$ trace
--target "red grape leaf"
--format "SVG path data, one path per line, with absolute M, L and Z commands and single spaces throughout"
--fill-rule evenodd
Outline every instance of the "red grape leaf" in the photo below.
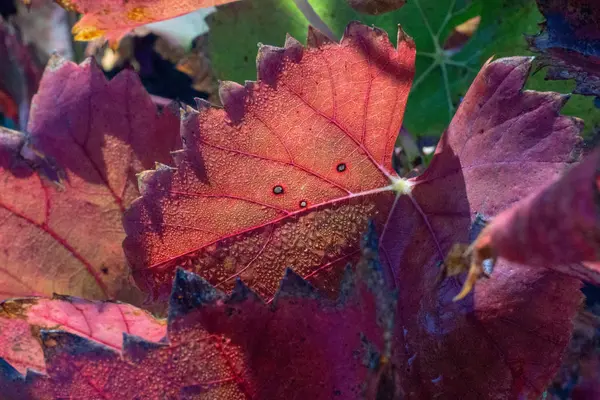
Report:
M 82 296 L 91 299 L 125 299 L 135 301 L 135 290 L 127 281 L 127 268 L 121 245 L 124 235 L 121 222 L 122 212 L 138 194 L 135 174 L 154 165 L 154 160 L 165 161 L 169 159 L 169 151 L 180 146 L 178 117 L 169 107 L 159 114 L 134 72 L 123 72 L 109 82 L 94 62 L 85 62 L 80 66 L 54 58 L 43 76 L 39 92 L 34 98 L 27 134 L 0 132 L 0 298 L 40 295 L 49 296 L 53 293 Z
M 552 183 L 538 192 L 520 201 L 494 218 L 493 222 L 484 229 L 468 251 L 471 257 L 471 274 L 477 276 L 482 269 L 484 260 L 491 257 L 501 257 L 507 260 L 532 266 L 556 269 L 567 274 L 595 284 L 600 284 L 600 192 L 600 150 L 596 150 L 580 164 L 572 169 L 557 181 Z
M 382 229 L 394 198 L 393 183 L 399 181 L 391 165 L 392 150 L 400 125 L 413 74 L 415 51 L 412 40 L 399 30 L 398 50 L 393 48 L 385 32 L 352 22 L 340 44 L 333 43 L 317 32 L 310 30 L 307 49 L 293 38 L 288 38 L 284 49 L 262 46 L 258 56 L 258 82 L 248 82 L 245 87 L 231 82 L 222 83 L 219 91 L 225 109 L 210 108 L 200 101 L 198 111 L 189 109 L 182 121 L 183 150 L 175 155 L 176 170 L 165 166 L 144 173 L 140 178 L 141 198 L 135 201 L 125 215 L 124 224 L 127 235 L 124 246 L 136 283 L 155 298 L 165 300 L 170 292 L 173 273 L 177 265 L 198 273 L 218 288 L 232 289 L 235 277 L 239 276 L 264 298 L 272 297 L 287 266 L 322 289 L 332 292 L 338 289 L 344 265 L 359 258 L 359 235 L 365 231 L 369 218 L 373 218 L 378 229 Z
M 22 42 L 19 36 L 11 25 L 6 22 L 0 17 L 0 112 L 6 117 L 13 120 L 17 126 L 25 127 L 28 117 L 30 102 L 32 97 L 37 89 L 41 75 L 41 69 L 34 61 L 27 46 Z
M 119 351 L 122 346 L 123 333 L 135 335 L 150 341 L 159 341 L 167 334 L 164 321 L 153 318 L 149 313 L 126 304 L 105 302 L 94 302 L 66 296 L 55 296 L 51 299 L 37 298 L 27 298 L 10 300 L 0 303 L 0 332 L 2 336 L 0 343 L 0 357 L 7 361 L 19 372 L 25 373 L 28 368 L 42 373 L 46 371 L 42 350 L 39 340 L 40 329 L 58 329 L 91 339 Z
M 76 40 L 88 41 L 102 36 L 111 41 L 117 41 L 134 28 L 150 23 L 172 18 L 192 12 L 198 9 L 224 4 L 237 0 L 130 0 L 126 1 L 120 0 L 56 0 L 62 7 L 70 11 L 75 11 L 84 15 L 73 27 L 72 31 Z M 32 0 L 23 0 L 28 4 Z
M 238 279 L 232 294 L 228 296 L 211 286 L 202 278 L 179 269 L 176 275 L 169 313 L 167 342 L 154 343 L 126 334 L 122 353 L 74 334 L 56 330 L 41 330 L 48 375 L 40 375 L 30 370 L 25 379 L 5 363 L 0 363 L 0 389 L 4 385 L 18 399 L 64 398 L 93 399 L 120 398 L 185 398 L 238 399 L 356 399 L 365 396 L 373 399 L 380 389 L 392 396 L 397 389 L 397 373 L 388 362 L 390 353 L 390 329 L 393 325 L 394 297 L 387 294 L 376 257 L 377 241 L 371 241 L 355 274 L 348 269 L 341 291 L 342 295 L 336 302 L 322 297 L 311 285 L 288 269 L 272 305 L 267 305 Z
M 580 281 L 546 269 L 532 268 L 502 260 L 495 266 L 491 279 L 479 283 L 473 292 L 462 301 L 454 302 L 453 297 L 460 291 L 462 280 L 454 276 L 439 281 L 442 261 L 454 243 L 469 243 L 481 228 L 481 223 L 557 177 L 573 159 L 572 153 L 582 126 L 581 120 L 558 115 L 568 97 L 553 93 L 521 90 L 531 69 L 531 58 L 514 57 L 500 60 L 484 66 L 472 84 L 449 127 L 442 137 L 429 167 L 422 175 L 411 180 L 411 197 L 400 197 L 382 236 L 380 247 L 382 259 L 392 267 L 399 294 L 397 324 L 399 368 L 408 372 L 402 378 L 403 390 L 417 398 L 487 399 L 492 398 L 535 398 L 543 392 L 559 365 L 563 351 L 570 338 L 573 317 L 581 300 Z M 422 213 L 413 206 L 413 202 L 420 204 Z
M 577 83 L 573 93 L 588 95 L 600 96 L 600 3 L 596 0 L 537 0 L 538 7 L 546 19 L 539 34 L 528 38 L 531 50 L 539 53 L 542 64 L 550 66 L 546 78 L 555 80 L 574 79 Z

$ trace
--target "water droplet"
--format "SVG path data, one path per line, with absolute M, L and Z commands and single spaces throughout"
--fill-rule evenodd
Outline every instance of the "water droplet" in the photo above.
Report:
M 307 202 L 305 200 L 301 200 L 299 204 L 301 208 L 303 208 L 307 207 Z
M 277 195 L 283 194 L 284 190 L 282 186 L 280 185 L 278 185 L 273 188 L 273 193 Z
M 346 169 L 347 168 L 345 163 L 342 163 L 338 164 L 336 168 L 338 172 L 344 172 Z

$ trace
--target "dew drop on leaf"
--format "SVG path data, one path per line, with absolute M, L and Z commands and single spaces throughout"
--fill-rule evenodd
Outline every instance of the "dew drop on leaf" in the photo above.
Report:
M 345 163 L 342 163 L 338 164 L 336 168 L 338 172 L 344 172 L 346 169 L 347 168 Z
M 278 185 L 273 188 L 273 193 L 277 195 L 283 194 L 284 190 L 282 186 L 280 185 Z

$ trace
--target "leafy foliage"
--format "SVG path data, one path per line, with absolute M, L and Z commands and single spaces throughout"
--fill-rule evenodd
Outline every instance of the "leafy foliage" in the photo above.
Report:
M 93 62 L 86 62 L 80 66 L 55 58 L 47 69 L 42 80 L 39 93 L 35 96 L 27 134 L 0 131 L 0 254 L 0 298 L 40 295 L 50 296 L 54 292 L 96 299 L 118 298 L 134 302 L 141 300 L 127 281 L 127 272 L 121 245 L 124 235 L 121 223 L 122 211 L 139 195 L 135 174 L 154 165 L 154 161 L 168 161 L 170 150 L 180 147 L 178 131 L 179 120 L 169 107 L 159 114 L 133 72 L 124 72 L 109 82 Z
M 384 29 L 394 39 L 399 23 L 414 38 L 417 49 L 415 79 L 404 122 L 406 128 L 414 135 L 438 137 L 444 130 L 480 66 L 489 58 L 532 54 L 522 35 L 536 33 L 543 18 L 532 0 L 506 0 L 472 1 L 458 0 L 442 4 L 434 0 L 420 0 L 408 3 L 399 10 L 376 16 L 370 16 L 358 13 L 351 8 L 345 0 L 309 0 L 314 10 L 339 38 L 349 22 L 355 20 Z M 233 3 L 220 7 L 216 13 L 207 19 L 211 28 L 210 54 L 218 79 L 241 82 L 255 78 L 255 59 L 253 49 L 256 43 L 281 44 L 286 32 L 297 38 L 304 37 L 309 23 L 296 5 L 305 2 L 288 0 L 253 0 L 249 2 Z M 580 96 L 574 96 L 565 107 L 563 113 L 586 119 L 586 134 L 590 134 L 600 122 L 600 115 L 591 100 Z M 480 23 L 472 38 L 460 48 L 444 49 L 445 44 L 454 27 L 477 15 L 481 17 Z M 542 73 L 532 74 L 527 83 L 529 89 L 567 93 L 572 91 L 571 82 L 546 82 Z M 263 9 L 270 9 L 270 13 L 264 13 Z
M 4 386 L 18 400 L 73 397 L 89 399 L 122 398 L 193 398 L 199 396 L 227 399 L 272 399 L 285 397 L 292 399 L 355 399 L 364 395 L 374 398 L 378 390 L 395 391 L 395 372 L 390 366 L 390 331 L 393 319 L 394 299 L 386 292 L 376 257 L 376 242 L 371 238 L 356 275 L 348 270 L 341 291 L 342 295 L 336 302 L 323 297 L 305 281 L 290 271 L 286 274 L 272 304 L 267 305 L 239 280 L 230 296 L 225 295 L 197 276 L 178 269 L 170 301 L 167 342 L 156 343 L 125 333 L 122 354 L 102 344 L 62 330 L 43 330 L 41 334 L 48 374 L 43 376 L 30 370 L 25 379 L 5 364 L 0 364 L 0 387 Z
M 487 51 L 509 49 L 537 11 L 525 2 L 452 1 L 445 8 L 426 0 L 415 0 L 403 9 L 378 18 L 386 30 L 350 23 L 340 44 L 309 28 L 306 48 L 289 36 L 283 48 L 259 45 L 257 82 L 220 84 L 221 109 L 204 102 L 181 111 L 181 140 L 175 133 L 178 122 L 170 105 L 161 114 L 129 71 L 108 82 L 92 62 L 77 66 L 54 58 L 43 78 L 26 133 L 0 130 L 0 294 L 49 296 L 54 290 L 99 299 L 126 299 L 139 305 L 140 295 L 129 283 L 120 243 L 127 232 L 123 246 L 136 283 L 160 306 L 169 300 L 168 325 L 132 306 L 111 302 L 93 302 L 65 296 L 25 298 L 0 302 L 0 393 L 9 399 L 108 398 L 426 398 L 538 398 L 558 368 L 581 300 L 579 278 L 596 282 L 598 263 L 598 152 L 576 167 L 582 121 L 559 114 L 569 97 L 555 93 L 524 90 L 533 60 L 518 56 L 485 63 L 462 99 L 466 84 Z M 432 134 L 420 125 L 427 116 L 439 132 L 456 107 L 457 113 L 443 134 L 429 166 L 421 175 L 404 180 L 392 168 L 392 155 L 414 73 L 415 56 L 418 72 L 411 102 L 427 111 L 410 122 L 419 134 Z M 265 14 L 263 4 L 271 4 L 275 15 L 292 16 L 293 28 L 303 32 L 307 23 L 292 1 L 260 0 L 227 6 L 211 23 L 240 34 L 240 44 L 264 33 L 243 19 L 231 30 L 230 21 L 262 13 L 264 26 L 275 34 L 289 23 Z M 77 28 L 83 36 L 102 34 L 104 22 L 113 40 L 132 26 L 114 25 L 120 15 L 141 24 L 149 11 L 168 11 L 162 3 L 100 2 L 108 7 L 95 17 L 93 6 Z M 462 49 L 442 50 L 453 26 L 480 14 L 481 28 Z M 355 14 L 347 5 L 328 0 L 312 5 L 336 30 Z M 415 42 L 400 29 L 396 49 L 386 35 L 404 17 L 422 49 L 415 55 Z M 566 252 L 550 231 L 546 224 L 568 236 Z M 365 247 L 360 247 L 360 234 L 369 229 Z M 492 278 L 473 286 L 481 275 Z M 501 18 L 516 9 L 517 17 Z M 383 233 L 378 244 L 373 230 Z M 246 53 L 244 69 L 252 57 Z

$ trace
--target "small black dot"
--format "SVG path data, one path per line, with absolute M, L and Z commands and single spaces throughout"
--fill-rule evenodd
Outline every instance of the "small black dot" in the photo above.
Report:
M 301 208 L 303 208 L 307 207 L 307 202 L 305 200 L 301 200 L 299 204 Z
M 104 267 L 100 270 L 103 272 L 101 273 L 108 274 L 108 270 L 109 271 L 107 267 Z
M 273 193 L 277 195 L 282 194 L 283 194 L 284 190 L 282 186 L 280 185 L 278 185 L 273 188 Z
M 346 170 L 346 165 L 345 163 L 342 163 L 338 164 L 336 168 L 338 172 L 342 172 Z

